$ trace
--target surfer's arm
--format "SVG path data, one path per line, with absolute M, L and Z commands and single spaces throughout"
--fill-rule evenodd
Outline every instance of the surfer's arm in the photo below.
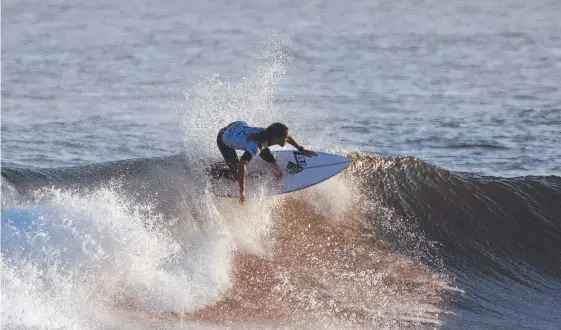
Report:
M 247 165 L 253 158 L 258 151 L 258 147 L 256 143 L 252 143 L 248 145 L 247 149 L 242 156 L 238 164 L 238 178 L 240 190 L 240 203 L 242 204 L 246 201 L 245 194 L 245 189 L 246 169 Z
M 289 136 L 287 142 L 293 146 L 301 152 L 304 150 L 304 147 L 298 144 L 292 137 L 293 136 Z
M 243 203 L 245 200 L 245 188 L 246 168 L 248 163 L 244 160 L 240 160 L 238 163 L 238 172 L 237 170 L 240 192 L 240 203 Z
M 317 152 L 311 150 L 307 150 L 302 146 L 297 143 L 292 137 L 293 136 L 289 136 L 287 142 L 296 148 L 300 152 L 304 155 L 309 157 L 314 156 L 318 156 Z

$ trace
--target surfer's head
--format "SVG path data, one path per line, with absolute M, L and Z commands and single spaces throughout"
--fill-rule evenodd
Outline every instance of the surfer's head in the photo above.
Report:
M 284 146 L 288 139 L 289 135 L 289 130 L 287 126 L 281 123 L 273 123 L 265 129 L 263 133 L 266 140 L 268 140 L 270 145 L 277 145 Z

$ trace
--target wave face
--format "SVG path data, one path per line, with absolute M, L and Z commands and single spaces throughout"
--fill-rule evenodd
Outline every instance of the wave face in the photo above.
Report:
M 492 177 L 453 172 L 431 165 L 413 157 L 401 157 L 385 159 L 371 156 L 357 155 L 354 159 L 354 175 L 364 177 L 365 193 L 378 200 L 404 218 L 408 219 L 425 234 L 427 239 L 436 241 L 444 258 L 451 264 L 461 260 L 465 263 L 455 267 L 486 270 L 511 269 L 506 260 L 518 260 L 552 276 L 561 276 L 561 265 L 558 261 L 561 255 L 561 178 L 555 176 L 539 177 L 531 176 L 512 178 Z
M 397 218 L 422 237 L 428 253 L 421 255 L 425 263 L 437 267 L 444 267 L 447 273 L 455 278 L 455 284 L 465 292 L 455 303 L 458 316 L 449 320 L 448 324 L 453 327 L 475 326 L 503 326 L 539 328 L 555 328 L 561 321 L 559 314 L 561 303 L 556 297 L 561 287 L 561 178 L 556 176 L 530 176 L 510 178 L 483 176 L 467 173 L 452 172 L 426 163 L 413 157 L 382 158 L 375 156 L 356 154 L 354 160 L 353 175 L 361 178 L 363 198 L 373 200 L 394 212 Z M 407 254 L 413 250 L 402 230 L 397 230 L 383 222 L 371 219 L 376 233 L 392 244 L 394 248 Z M 532 304 L 519 302 L 531 300 Z
M 2 168 L 3 196 L 16 196 L 3 203 L 2 236 L 4 299 L 25 303 L 27 293 L 46 305 L 33 311 L 37 315 L 52 316 L 53 309 L 60 312 L 55 324 L 98 324 L 117 326 L 116 319 L 134 320 L 141 326 L 182 323 L 221 326 L 236 324 L 250 325 L 343 327 L 398 326 L 480 324 L 547 327 L 558 323 L 559 302 L 551 299 L 560 288 L 561 264 L 561 177 L 500 178 L 452 172 L 411 157 L 383 158 L 373 155 L 354 153 L 352 166 L 340 176 L 305 191 L 275 198 L 260 198 L 241 208 L 231 199 L 217 199 L 207 192 L 208 179 L 196 168 L 189 168 L 183 156 L 119 161 L 71 168 L 35 169 Z M 96 317 L 74 307 L 82 300 L 67 290 L 77 286 L 93 303 Z M 14 307 L 7 323 L 32 320 Z M 512 302 L 528 296 L 542 302 L 527 306 Z M 111 316 L 98 317 L 109 308 Z M 506 298 L 496 303 L 496 295 Z

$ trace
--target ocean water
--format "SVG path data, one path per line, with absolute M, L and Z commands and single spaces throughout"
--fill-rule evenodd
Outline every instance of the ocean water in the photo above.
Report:
M 1 101 L 2 219 L 2 328 L 152 329 L 253 329 L 486 328 L 555 329 L 561 327 L 561 36 L 559 1 L 350 1 L 179 2 L 175 1 L 6 1 L 2 3 Z M 286 122 L 296 140 L 310 149 L 346 155 L 354 160 L 347 171 L 315 187 L 283 196 L 254 198 L 241 208 L 236 200 L 213 197 L 203 167 L 221 158 L 214 141 L 218 130 L 235 119 L 265 126 L 274 121 Z

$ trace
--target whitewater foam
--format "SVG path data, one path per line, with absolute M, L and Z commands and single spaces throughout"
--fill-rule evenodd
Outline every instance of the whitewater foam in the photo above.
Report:
M 44 326 L 74 326 L 78 323 L 97 325 L 99 321 L 97 313 L 134 300 L 135 307 L 148 310 L 184 312 L 195 310 L 221 297 L 230 287 L 230 239 L 216 230 L 192 233 L 189 241 L 179 242 L 174 239 L 160 215 L 152 213 L 147 205 L 135 205 L 108 187 L 83 195 L 57 190 L 43 191 L 39 206 L 32 208 L 12 208 L 2 215 L 2 261 L 4 272 L 2 296 L 4 301 L 19 302 L 6 304 L 2 310 L 4 323 L 8 325 L 37 325 L 32 320 L 52 320 Z

